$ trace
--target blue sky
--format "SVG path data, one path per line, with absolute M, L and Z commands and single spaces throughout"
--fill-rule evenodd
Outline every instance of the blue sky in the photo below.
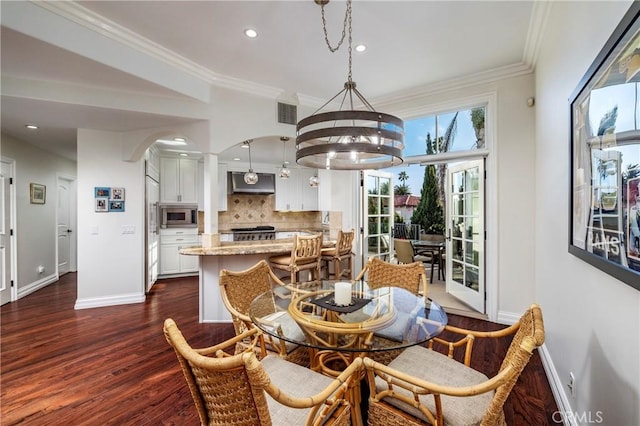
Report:
M 405 182 L 410 188 L 413 195 L 420 196 L 424 175 L 424 168 L 418 164 L 408 166 L 407 164 L 410 160 L 408 157 L 426 154 L 426 147 L 425 143 L 427 135 L 430 133 L 432 138 L 435 138 L 436 132 L 436 121 L 435 116 L 426 117 L 405 121 L 405 147 L 403 153 L 405 161 L 402 166 L 385 169 L 383 170 L 394 173 L 394 186 L 402 183 L 396 178 L 400 172 L 405 171 L 410 178 Z M 471 124 L 470 115 L 470 110 L 465 110 L 459 112 L 456 132 L 453 145 L 449 151 L 459 151 L 471 149 L 476 141 L 475 133 Z M 438 135 L 443 135 L 454 116 L 455 112 L 438 115 Z

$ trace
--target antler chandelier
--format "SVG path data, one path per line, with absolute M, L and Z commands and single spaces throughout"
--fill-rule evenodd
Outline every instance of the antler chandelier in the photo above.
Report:
M 296 163 L 307 167 L 346 170 L 376 169 L 394 166 L 403 163 L 402 150 L 404 146 L 404 125 L 403 120 L 392 115 L 376 111 L 357 89 L 356 84 L 352 79 L 352 1 L 347 0 L 342 36 L 336 47 L 332 47 L 327 35 L 325 6 L 330 0 L 314 0 L 322 9 L 323 30 L 326 44 L 331 52 L 337 52 L 348 32 L 348 77 L 343 89 L 311 115 L 299 121 L 297 125 L 296 152 Z M 342 98 L 339 111 L 321 112 L 325 107 L 340 97 Z M 354 106 L 354 98 L 364 106 L 366 110 L 356 110 Z

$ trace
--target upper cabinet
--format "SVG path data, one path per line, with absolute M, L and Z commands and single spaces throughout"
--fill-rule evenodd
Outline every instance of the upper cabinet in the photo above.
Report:
M 311 187 L 308 180 L 316 173 L 316 169 L 291 169 L 291 174 L 289 179 L 281 179 L 276 176 L 276 190 L 275 209 L 279 211 L 317 211 L 319 206 L 318 201 L 318 187 Z
M 184 158 L 170 158 L 162 157 L 160 163 L 160 203 L 198 203 L 198 162 L 196 159 Z

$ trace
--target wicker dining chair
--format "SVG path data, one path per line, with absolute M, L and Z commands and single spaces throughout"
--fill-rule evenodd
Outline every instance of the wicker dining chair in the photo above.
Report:
M 290 273 L 290 283 L 297 283 L 299 280 L 299 275 L 300 271 L 309 270 L 312 276 L 311 279 L 317 280 L 321 279 L 321 262 L 322 234 L 307 236 L 300 236 L 296 234 L 293 238 L 293 246 L 290 254 L 278 255 L 269 257 L 269 263 L 272 268 L 286 271 Z
M 255 327 L 249 315 L 249 307 L 251 303 L 258 295 L 279 287 L 284 289 L 285 285 L 275 274 L 265 260 L 262 260 L 246 270 L 240 271 L 221 270 L 219 279 L 221 296 L 223 303 L 231 315 L 236 335 L 240 335 L 244 332 Z M 288 360 L 304 366 L 310 366 L 310 355 L 308 349 L 265 334 L 264 339 L 266 349 L 277 353 L 282 357 Z M 281 317 L 279 321 L 286 327 L 297 327 L 294 320 L 287 314 Z M 247 341 L 238 343 L 238 350 L 243 351 L 247 345 Z
M 371 257 L 367 262 L 355 280 L 360 280 L 365 279 L 369 288 L 374 289 L 381 287 L 393 286 L 403 288 L 415 294 L 427 295 L 427 288 L 428 282 L 422 262 L 415 262 L 407 264 L 393 264 L 382 260 L 376 257 Z
M 356 279 L 357 280 L 365 279 L 370 289 L 377 289 L 383 287 L 398 287 L 417 295 L 427 296 L 428 281 L 426 275 L 424 265 L 420 261 L 407 264 L 392 264 L 384 261 L 376 257 L 371 257 L 367 262 L 362 270 Z M 393 350 L 373 352 L 371 356 L 374 360 L 386 365 L 402 353 L 402 349 L 395 349 Z M 394 327 L 376 330 L 375 334 L 379 337 L 387 338 L 391 340 L 396 340 L 397 330 L 404 328 L 401 321 L 397 321 Z M 378 338 L 378 345 L 385 340 L 379 339 Z M 407 316 L 406 321 L 411 320 Z M 396 346 L 395 342 L 391 346 Z
M 368 414 L 369 426 L 405 424 L 409 425 L 429 423 L 435 425 L 505 425 L 503 406 L 518 378 L 528 362 L 534 350 L 544 343 L 544 327 L 541 309 L 538 305 L 532 305 L 516 324 L 498 331 L 478 332 L 449 326 L 445 329 L 463 338 L 451 343 L 440 338 L 431 339 L 436 344 L 445 344 L 448 355 L 424 347 L 416 346 L 407 349 L 387 366 L 368 358 L 364 360 L 370 392 Z M 513 339 L 496 375 L 490 378 L 470 367 L 474 339 L 484 338 L 503 338 L 511 335 Z M 456 347 L 464 348 L 464 359 L 461 363 L 452 357 Z
M 321 249 L 321 260 L 323 264 L 323 269 L 326 269 L 325 277 L 337 280 L 341 279 L 345 275 L 350 281 L 353 277 L 353 258 L 352 247 L 355 234 L 353 228 L 350 232 L 338 231 L 337 241 L 335 247 Z M 329 263 L 333 263 L 334 269 L 333 275 L 330 274 Z M 347 266 L 342 269 L 342 263 L 346 261 Z
M 260 361 L 249 347 L 245 353 L 231 355 L 226 352 L 239 340 L 250 337 L 258 333 L 256 328 L 217 345 L 203 349 L 194 349 L 189 345 L 173 320 L 169 318 L 164 322 L 164 333 L 167 340 L 174 349 L 198 413 L 202 425 L 232 426 L 237 425 L 350 425 L 351 404 L 346 399 L 352 377 L 360 378 L 361 360 L 357 359 L 337 377 L 333 379 L 282 359 L 277 356 L 268 355 Z

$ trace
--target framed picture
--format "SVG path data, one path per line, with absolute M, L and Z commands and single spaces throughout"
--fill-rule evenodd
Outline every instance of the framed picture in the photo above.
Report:
M 98 212 L 108 212 L 108 204 L 109 202 L 107 197 L 99 197 L 95 198 L 95 211 Z
M 125 189 L 123 188 L 117 188 L 113 187 L 115 188 L 111 188 L 111 193 L 110 200 L 118 201 L 124 201 L 125 199 Z
M 30 183 L 30 204 L 45 204 L 46 200 L 46 186 L 41 184 Z
M 111 188 L 107 187 L 95 187 L 94 190 L 96 199 L 97 198 L 110 198 Z
M 571 135 L 570 169 L 569 252 L 640 291 L 640 2 L 633 3 L 581 81 L 570 99 Z
M 109 201 L 109 211 L 112 212 L 124 212 L 124 201 Z

